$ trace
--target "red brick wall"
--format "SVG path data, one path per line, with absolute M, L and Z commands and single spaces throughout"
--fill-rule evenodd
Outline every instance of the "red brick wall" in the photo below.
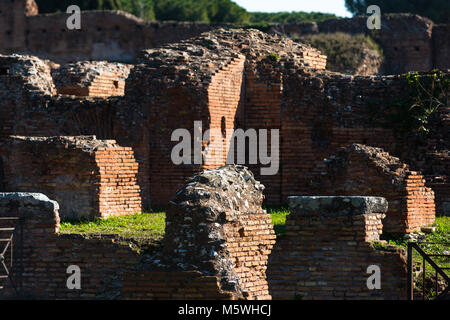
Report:
M 137 164 L 134 159 L 132 149 L 115 145 L 115 141 L 110 141 L 109 146 L 94 148 L 91 144 L 105 145 L 104 141 L 99 141 L 95 139 L 77 138 L 19 138 L 7 139 L 2 145 L 1 149 L 3 180 L 3 191 L 44 192 L 61 204 L 61 216 L 66 217 L 78 218 L 83 217 L 105 217 L 136 213 L 141 211 L 141 200 L 139 194 L 139 187 L 136 183 L 137 171 Z
M 125 80 L 120 80 L 118 76 L 114 74 L 106 73 L 96 77 L 88 87 L 72 86 L 57 88 L 57 94 L 70 95 L 80 96 L 99 97 L 123 96 L 125 89 Z
M 180 272 L 158 271 L 152 272 L 126 272 L 124 276 L 122 292 L 119 299 L 148 300 L 158 299 L 167 300 L 234 300 L 237 298 L 234 293 L 221 290 L 220 287 L 219 278 L 214 276 L 203 276 L 200 272 L 190 271 Z
M 203 164 L 203 169 L 216 168 L 226 164 L 227 157 L 230 146 L 230 136 L 238 125 L 239 120 L 242 120 L 242 106 L 244 97 L 241 90 L 243 85 L 243 74 L 245 58 L 243 55 L 235 58 L 213 76 L 208 87 L 208 104 L 210 121 L 203 125 L 210 129 L 213 137 L 221 142 L 210 140 L 210 146 L 208 149 L 212 156 L 212 161 Z M 223 151 L 221 155 L 216 157 L 221 151 Z M 223 128 L 223 120 L 226 124 Z M 209 144 L 205 140 L 203 144 Z M 217 147 L 213 144 L 217 143 Z M 220 145 L 224 146 L 223 149 Z
M 379 148 L 374 148 L 362 145 L 354 145 L 340 149 L 337 154 L 329 155 L 326 160 L 314 169 L 314 177 L 310 185 L 312 194 L 325 195 L 337 195 L 356 196 L 361 195 L 385 197 L 390 205 L 383 221 L 383 229 L 387 232 L 409 233 L 434 222 L 435 216 L 434 193 L 430 188 L 425 187 L 425 181 L 423 176 L 417 172 L 410 170 L 408 166 Z
M 374 103 L 379 108 L 387 107 L 385 102 L 381 98 L 395 93 L 400 82 L 385 77 L 372 82 L 369 78 L 361 77 L 343 77 L 331 74 L 324 74 L 318 77 L 305 73 L 298 74 L 293 72 L 285 75 L 283 86 L 283 93 L 281 123 L 281 159 L 282 193 L 281 201 L 285 202 L 287 197 L 293 195 L 311 195 L 310 184 L 314 167 L 330 154 L 334 154 L 339 147 L 352 143 L 365 143 L 376 146 L 385 147 L 389 150 L 395 150 L 397 143 L 391 131 L 369 121 L 369 110 L 368 103 Z M 385 92 L 388 80 L 390 82 L 389 93 Z
M 268 59 L 256 65 L 248 63 L 245 74 L 245 94 L 246 98 L 245 107 L 245 116 L 244 129 L 255 129 L 258 133 L 259 139 L 259 129 L 267 130 L 267 149 L 270 154 L 271 147 L 271 129 L 281 129 L 281 110 L 282 88 L 282 81 L 281 74 L 277 72 L 273 65 Z M 260 167 L 268 167 L 268 165 L 253 165 L 249 164 L 247 159 L 247 164 L 255 175 L 256 179 L 262 182 L 266 187 L 266 201 L 270 204 L 281 203 L 281 169 L 279 164 L 279 172 L 275 175 L 260 175 Z M 280 138 L 283 142 L 283 132 L 280 132 Z M 280 157 L 284 156 L 280 154 Z
M 310 206 L 295 206 L 291 204 L 291 214 L 287 216 L 286 227 L 286 235 L 278 239 L 270 258 L 267 273 L 270 291 L 273 299 L 330 299 L 334 300 L 369 299 L 397 300 L 406 298 L 406 255 L 403 249 L 379 250 L 372 245 L 372 241 L 377 241 L 381 232 L 385 208 L 372 211 L 359 208 L 351 208 L 353 200 L 346 202 L 339 200 L 331 200 L 325 205 L 324 200 L 314 200 L 314 204 Z M 380 267 L 381 290 L 369 290 L 366 283 L 370 275 L 366 273 L 369 265 L 376 265 Z
M 100 178 L 97 195 L 100 215 L 104 218 L 111 216 L 140 213 L 141 211 L 141 204 L 140 189 L 137 183 L 138 164 L 134 158 L 132 148 L 128 147 L 117 147 L 112 147 L 98 148 L 95 154 L 95 160 L 98 167 Z
M 23 222 L 22 227 L 15 236 L 14 255 L 19 255 L 19 239 L 23 236 L 22 282 L 19 282 L 20 267 L 15 261 L 11 270 L 14 278 L 25 297 L 35 299 L 187 299 L 235 299 L 243 297 L 235 288 L 226 289 L 223 285 L 223 274 L 195 270 L 191 268 L 183 269 L 170 259 L 168 264 L 161 264 L 161 247 L 153 246 L 154 252 L 144 256 L 131 248 L 130 243 L 136 241 L 109 234 L 92 234 L 88 235 L 74 234 L 59 234 L 59 225 L 58 204 L 41 194 L 9 194 L 1 193 L 0 198 L 0 217 L 20 217 Z M 263 289 L 263 285 L 253 277 L 260 277 L 261 266 L 267 263 L 267 259 L 255 260 L 246 273 L 247 284 L 253 280 L 253 286 L 247 285 L 248 290 L 253 293 L 255 289 L 267 291 L 267 283 Z M 79 266 L 81 273 L 81 290 L 69 290 L 66 285 L 68 277 L 67 268 L 72 265 Z M 0 282 L 5 288 L 0 290 L 0 299 L 16 295 L 9 282 Z M 249 232 L 254 234 L 254 224 L 248 224 Z M 6 226 L 6 220 L 0 219 L 0 228 Z M 178 235 L 170 233 L 166 235 L 172 240 Z M 263 226 L 268 222 L 260 220 Z M 194 260 L 201 261 L 197 255 Z M 249 251 L 243 250 L 243 256 Z M 228 230 L 232 234 L 235 230 Z

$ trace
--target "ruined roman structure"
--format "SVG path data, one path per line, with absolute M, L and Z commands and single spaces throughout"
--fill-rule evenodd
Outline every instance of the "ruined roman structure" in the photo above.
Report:
M 24 271 L 18 278 L 23 291 L 36 298 L 71 298 L 172 299 L 183 298 L 264 299 L 359 299 L 405 299 L 405 256 L 401 250 L 376 245 L 382 232 L 410 233 L 433 222 L 436 214 L 450 214 L 449 146 L 450 108 L 441 106 L 428 120 L 429 133 L 425 141 L 415 132 L 399 135 L 401 124 L 386 116 L 396 108 L 396 101 L 409 95 L 406 75 L 350 75 L 326 71 L 326 56 L 316 49 L 273 33 L 199 24 L 144 22 L 121 12 L 88 12 L 82 14 L 83 28 L 78 31 L 65 30 L 66 14 L 39 15 L 34 1 L 0 1 L 0 95 L 0 217 L 21 217 L 23 231 Z M 386 25 L 399 27 L 399 33 L 379 33 L 380 41 L 385 45 L 388 73 L 412 70 L 427 72 L 434 67 L 448 68 L 448 26 L 437 26 L 422 17 L 400 15 L 386 19 Z M 138 212 L 161 206 L 167 209 L 166 233 L 161 245 L 150 254 L 138 254 L 121 237 L 108 235 L 86 236 L 58 234 L 60 218 L 102 218 Z M 247 157 L 253 153 L 261 154 L 250 137 L 243 166 L 226 166 L 228 158 L 240 157 L 232 146 L 240 141 L 227 133 L 239 130 L 266 130 L 271 163 L 256 164 Z M 276 27 L 286 33 L 346 31 L 356 33 L 362 22 L 358 19 Z M 260 206 L 265 204 L 289 204 L 292 213 L 288 217 L 285 238 L 276 240 L 269 215 Z M 381 264 L 387 271 L 389 280 L 380 292 L 367 291 L 364 275 L 368 264 Z M 184 129 L 194 137 L 185 164 L 173 163 L 172 152 L 179 142 L 172 135 L 178 129 Z M 81 291 L 69 291 L 65 285 L 67 264 L 81 265 L 87 281 Z M 337 260 L 354 267 L 335 270 L 331 262 Z M 199 129 L 219 134 L 195 137 Z M 357 274 L 343 285 L 335 279 L 349 279 L 349 271 Z M 211 161 L 196 161 L 204 155 L 214 155 Z M 268 175 L 266 169 L 273 165 L 276 171 Z M 331 248 L 327 255 L 321 248 Z

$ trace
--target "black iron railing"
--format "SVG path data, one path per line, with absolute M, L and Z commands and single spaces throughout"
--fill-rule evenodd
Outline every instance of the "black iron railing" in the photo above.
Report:
M 22 249 L 23 237 L 22 222 L 19 217 L 0 217 L 0 290 L 4 288 L 5 280 L 9 282 L 16 294 L 19 295 L 22 290 L 22 276 L 23 272 L 22 267 Z
M 447 270 L 450 270 L 450 268 L 448 267 L 439 266 L 436 258 L 444 258 L 446 257 L 450 259 L 450 254 L 431 254 L 425 252 L 421 245 L 446 245 L 450 247 L 450 243 L 439 243 L 421 242 L 423 243 L 410 242 L 408 245 L 408 253 L 407 257 L 408 261 L 408 269 L 407 294 L 408 300 L 414 300 L 414 292 L 415 282 L 413 270 L 414 264 L 413 252 L 416 251 L 422 260 L 422 271 L 421 288 L 422 292 L 421 295 L 423 300 L 425 300 L 426 294 L 426 264 L 428 263 L 434 271 L 435 289 L 435 299 L 440 299 L 449 295 L 450 285 L 450 278 Z M 439 275 L 446 283 L 446 287 L 439 292 Z

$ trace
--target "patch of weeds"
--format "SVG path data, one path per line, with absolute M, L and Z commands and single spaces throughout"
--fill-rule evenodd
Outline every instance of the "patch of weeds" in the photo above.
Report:
M 336 33 L 324 33 L 302 36 L 295 40 L 308 44 L 317 49 L 327 56 L 327 69 L 338 72 L 351 73 L 359 66 L 364 50 L 368 49 L 378 52 L 382 58 L 383 56 L 383 52 L 380 46 L 370 37 L 363 34 L 352 35 L 347 33 L 338 32 Z
M 279 60 L 279 55 L 277 54 L 271 53 L 271 55 L 270 53 L 268 57 L 271 61 L 275 62 Z
M 290 215 L 290 213 L 289 209 L 285 206 L 264 206 L 264 208 L 267 212 L 267 213 L 271 215 L 271 220 L 274 226 L 274 230 L 277 236 L 281 236 L 285 235 L 286 231 L 285 225 L 286 223 L 286 218 L 289 213 Z

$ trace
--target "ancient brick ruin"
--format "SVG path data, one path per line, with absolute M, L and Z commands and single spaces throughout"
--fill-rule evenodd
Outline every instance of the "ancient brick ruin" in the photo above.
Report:
M 227 167 L 208 171 L 194 177 L 175 197 L 167 214 L 167 229 L 162 245 L 152 255 L 141 255 L 131 249 L 126 240 L 113 235 L 100 235 L 88 237 L 77 235 L 59 235 L 59 205 L 42 194 L 16 193 L 0 193 L 0 217 L 16 216 L 22 218 L 24 238 L 24 268 L 27 272 L 22 281 L 25 293 L 35 298 L 76 298 L 91 299 L 95 298 L 148 299 L 270 299 L 265 272 L 275 236 L 269 215 L 261 209 L 264 187 L 255 181 L 251 172 L 241 167 Z M 81 291 L 71 291 L 66 286 L 66 267 L 71 264 L 77 264 L 83 271 L 83 287 Z
M 94 137 L 83 136 L 73 137 L 25 137 L 13 136 L 1 143 L 0 150 L 2 173 L 2 191 L 17 192 L 42 192 L 58 202 L 61 206 L 59 213 L 62 218 L 89 218 L 114 216 L 141 212 L 140 188 L 136 183 L 138 165 L 133 156 L 132 148 L 118 146 L 115 141 L 104 141 L 98 140 Z
M 0 30 L 4 30 L 0 35 L 0 53 L 8 53 L 21 52 L 35 55 L 61 63 L 65 63 L 86 60 L 104 60 L 131 63 L 135 62 L 141 50 L 159 47 L 168 43 L 173 43 L 200 35 L 201 33 L 222 27 L 232 28 L 232 25 L 182 22 L 147 22 L 128 13 L 117 11 L 92 11 L 82 12 L 82 28 L 78 30 L 70 30 L 65 26 L 69 13 L 39 14 L 35 0 L 2 0 L 0 4 Z M 276 24 L 268 27 L 266 31 L 272 34 L 281 34 L 292 37 L 309 34 L 343 32 L 354 34 L 370 34 L 380 43 L 384 51 L 385 61 L 381 71 L 386 74 L 402 73 L 408 71 L 429 71 L 434 68 L 450 69 L 448 55 L 450 44 L 448 34 L 448 24 L 434 24 L 431 20 L 415 15 L 403 14 L 383 15 L 382 28 L 379 32 L 373 33 L 366 26 L 367 17 L 359 17 L 340 19 L 332 19 L 320 22 Z
M 405 74 L 358 76 L 326 71 L 327 57 L 316 49 L 278 34 L 342 31 L 357 34 L 366 22 L 365 17 L 272 27 L 271 33 L 191 23 L 149 23 L 120 12 L 83 12 L 83 28 L 67 41 L 66 14 L 39 15 L 33 0 L 8 2 L 0 1 L 0 30 L 8 30 L 0 38 L 0 74 L 0 192 L 0 217 L 21 216 L 23 223 L 26 277 L 22 278 L 25 292 L 36 298 L 137 299 L 352 299 L 365 298 L 404 299 L 405 289 L 404 253 L 378 244 L 380 232 L 410 233 L 433 222 L 436 214 L 450 214 L 450 130 L 450 108 L 441 106 L 429 119 L 430 133 L 424 141 L 414 131 L 400 136 L 401 129 L 387 117 L 396 107 L 396 100 L 407 97 L 408 87 Z M 399 32 L 377 34 L 386 54 L 385 73 L 448 68 L 448 27 L 417 16 L 394 15 L 384 20 L 384 26 Z M 111 235 L 59 235 L 59 218 L 104 218 L 150 210 L 156 207 L 167 208 L 166 235 L 151 253 L 140 254 L 129 247 L 130 240 Z M 273 158 L 274 174 L 263 174 L 269 165 L 250 161 L 255 140 L 246 141 L 244 166 L 226 166 L 228 158 L 238 158 L 229 133 L 241 129 L 267 130 L 268 151 Z M 288 216 L 286 236 L 276 239 L 269 216 L 260 205 L 290 203 L 292 214 Z M 172 136 L 177 129 L 186 129 L 193 137 L 187 163 L 175 164 L 170 154 L 178 142 Z M 370 292 L 365 285 L 367 265 L 382 265 L 388 284 L 379 292 Z M 67 264 L 81 265 L 87 281 L 80 292 L 69 291 L 65 285 Z M 91 60 L 121 61 L 133 64 Z M 279 149 L 271 150 L 278 141 Z
M 372 36 L 381 45 L 385 59 L 382 68 L 383 74 L 392 74 L 403 73 L 409 71 L 428 71 L 434 68 L 449 69 L 450 65 L 447 53 L 449 49 L 448 44 L 448 32 L 446 35 L 444 30 L 448 30 L 448 25 L 440 24 L 434 24 L 431 20 L 417 15 L 409 14 L 389 14 L 382 16 L 382 24 L 380 30 L 369 30 L 367 27 L 367 17 L 363 16 L 358 16 L 351 18 L 335 19 L 331 19 L 316 23 L 300 24 L 292 24 L 288 26 L 279 26 L 280 31 L 284 29 L 287 35 L 345 32 L 351 34 L 366 34 Z
M 208 170 L 188 181 L 187 185 L 177 193 L 176 197 L 170 202 L 166 220 L 166 231 L 177 237 L 166 237 L 163 250 L 173 263 L 181 263 L 185 265 L 191 265 L 202 270 L 210 270 L 222 275 L 224 281 L 234 283 L 245 298 L 250 299 L 266 299 L 270 298 L 265 274 L 268 257 L 275 242 L 275 235 L 270 217 L 262 208 L 264 186 L 254 180 L 253 174 L 244 167 L 237 166 Z M 178 256 L 173 257 L 174 253 Z
M 426 187 L 424 177 L 418 172 L 410 170 L 408 165 L 403 163 L 397 158 L 390 155 L 379 148 L 375 148 L 356 144 L 350 146 L 339 149 L 337 154 L 327 159 L 316 168 L 317 172 L 316 179 L 312 183 L 311 187 L 316 189 L 315 194 L 332 195 L 343 195 L 354 196 L 362 194 L 370 196 L 383 196 L 388 200 L 389 208 L 383 221 L 384 231 L 400 233 L 407 233 L 420 229 L 420 226 L 434 223 L 435 213 L 434 193 L 430 188 Z
M 148 253 L 140 254 L 131 248 L 127 239 L 112 235 L 100 234 L 88 236 L 76 234 L 59 234 L 59 205 L 42 194 L 20 193 L 0 193 L 0 217 L 21 217 L 23 237 L 23 276 L 18 283 L 27 297 L 35 299 L 216 299 L 292 299 L 302 295 L 305 299 L 324 298 L 346 299 L 375 298 L 396 299 L 404 296 L 404 253 L 374 249 L 373 241 L 377 241 L 382 229 L 381 220 L 388 204 L 384 198 L 362 197 L 336 197 L 297 199 L 290 199 L 292 214 L 288 217 L 287 235 L 276 243 L 270 216 L 261 207 L 264 188 L 244 166 L 228 166 L 206 171 L 191 178 L 174 198 L 167 213 L 167 224 L 165 238 Z M 385 273 L 382 291 L 375 292 L 367 289 L 365 271 L 370 264 L 381 264 Z M 76 264 L 82 271 L 82 285 L 80 290 L 67 289 L 67 266 Z M 14 293 L 10 284 L 2 283 L 6 288 L 0 292 L 4 297 Z M 335 277 L 351 278 L 344 287 Z M 328 248 L 330 255 L 324 252 L 321 246 Z M 0 227 L 5 226 L 5 220 L 0 219 Z M 305 281 L 308 272 L 311 280 Z M 326 288 L 319 279 L 327 282 Z M 354 271 L 361 276 L 354 277 Z M 306 250 L 307 254 L 298 255 Z
M 291 212 L 286 221 L 286 236 L 280 239 L 274 247 L 267 273 L 273 299 L 387 299 L 397 300 L 405 299 L 406 289 L 406 256 L 405 251 L 396 247 L 375 248 L 374 242 L 378 241 L 383 228 L 382 220 L 385 216 L 388 204 L 384 198 L 370 197 L 328 197 L 289 197 L 289 204 Z M 367 268 L 372 265 L 378 265 L 383 271 L 383 283 L 380 290 L 369 290 L 361 286 L 367 279 Z
M 95 62 L 78 62 L 80 63 L 69 64 L 65 65 L 58 69 L 52 70 L 52 76 L 54 80 L 55 86 L 58 94 L 66 95 L 97 97 L 101 97 L 120 96 L 124 95 L 125 89 L 125 81 L 129 74 L 131 66 L 117 63 Z
M 388 152 L 398 155 L 416 171 L 424 167 L 419 160 L 426 154 L 430 161 L 445 164 L 448 158 L 440 156 L 447 151 L 445 109 L 440 109 L 433 126 L 433 139 L 428 140 L 428 145 L 418 148 L 414 137 L 397 138 L 395 131 L 371 119 L 375 104 L 378 112 L 390 111 L 392 100 L 406 94 L 404 76 L 349 76 L 323 70 L 327 58 L 315 49 L 277 36 L 271 36 L 255 30 L 229 30 L 220 29 L 189 40 L 142 52 L 140 62 L 129 71 L 124 96 L 80 97 L 57 94 L 49 64 L 35 57 L 18 55 L 0 56 L 2 67 L 0 87 L 3 125 L 1 136 L 19 135 L 24 136 L 95 135 L 100 139 L 115 139 L 120 146 L 132 148 L 139 166 L 137 182 L 140 188 L 144 208 L 154 205 L 165 206 L 173 195 L 194 172 L 225 165 L 230 148 L 227 132 L 242 128 L 279 130 L 280 140 L 278 173 L 274 175 L 260 175 L 261 165 L 247 164 L 266 187 L 267 204 L 285 203 L 288 196 L 311 194 L 311 181 L 315 179 L 315 166 L 343 146 L 353 143 L 360 143 L 383 148 Z M 202 139 L 203 152 L 220 154 L 213 162 L 196 163 L 193 155 L 191 165 L 175 165 L 171 159 L 171 151 L 177 142 L 170 137 L 177 128 L 185 128 L 195 135 L 194 122 L 201 122 L 202 130 L 221 132 L 218 136 Z M 435 190 L 440 214 L 449 198 L 446 179 L 447 172 L 441 169 L 439 182 L 444 185 Z M 117 66 L 104 63 L 92 63 L 93 74 L 106 73 Z M 222 140 L 226 150 L 215 150 L 214 139 Z M 425 176 L 427 182 L 437 181 L 435 172 Z

